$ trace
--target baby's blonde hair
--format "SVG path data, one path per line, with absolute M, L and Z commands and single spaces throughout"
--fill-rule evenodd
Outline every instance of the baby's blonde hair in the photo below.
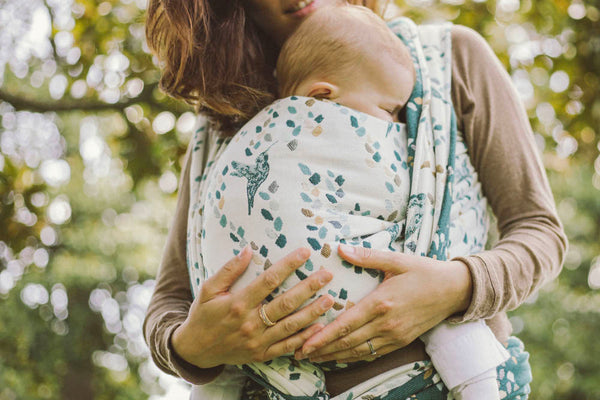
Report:
M 376 54 L 384 52 L 396 57 L 399 62 L 407 63 L 407 55 L 399 50 L 398 38 L 393 34 L 382 19 L 369 9 L 361 6 L 344 5 L 337 7 L 325 7 L 308 16 L 283 45 L 278 58 L 276 70 L 278 85 L 279 97 L 286 97 L 295 93 L 299 85 L 309 78 L 313 78 L 339 84 L 348 82 L 366 61 L 377 62 L 377 60 L 365 60 L 365 53 Z

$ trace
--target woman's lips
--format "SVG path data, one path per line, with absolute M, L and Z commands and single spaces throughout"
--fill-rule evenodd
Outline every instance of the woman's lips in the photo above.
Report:
M 315 10 L 317 6 L 317 3 L 321 0 L 303 0 L 297 4 L 301 4 L 302 2 L 307 3 L 304 7 L 296 11 L 290 11 L 286 12 L 287 14 L 297 18 L 301 18 L 306 16 Z

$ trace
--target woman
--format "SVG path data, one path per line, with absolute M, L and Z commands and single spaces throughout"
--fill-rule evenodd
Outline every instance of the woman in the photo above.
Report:
M 452 28 L 452 97 L 460 128 L 468 145 L 470 157 L 498 221 L 501 239 L 492 250 L 447 261 L 360 249 L 339 255 L 356 265 L 383 270 L 394 277 L 327 327 L 314 326 L 297 334 L 333 304 L 319 300 L 300 310 L 296 309 L 332 278 L 328 272 L 320 270 L 260 310 L 262 300 L 308 257 L 307 249 L 299 249 L 274 265 L 246 289 L 231 295 L 227 290 L 249 263 L 250 252 L 242 253 L 202 286 L 202 295 L 192 301 L 185 261 L 185 248 L 189 185 L 189 161 L 184 168 L 175 223 L 171 230 L 144 329 L 155 362 L 163 370 L 197 384 L 209 382 L 222 372 L 224 365 L 269 360 L 298 348 L 297 356 L 321 361 L 334 360 L 352 361 L 370 359 L 374 349 L 380 358 L 366 366 L 327 374 L 328 391 L 334 395 L 394 367 L 427 358 L 417 337 L 450 316 L 456 322 L 485 318 L 500 341 L 507 339 L 511 329 L 504 310 L 516 308 L 531 292 L 560 271 L 567 243 L 531 134 L 528 120 L 505 72 L 481 38 L 466 28 Z M 274 0 L 220 1 L 151 1 L 147 26 L 149 43 L 164 64 L 162 86 L 170 94 L 198 105 L 210 122 L 209 140 L 200 148 L 190 145 L 190 151 L 204 150 L 210 160 L 227 143 L 214 134 L 231 135 L 258 110 L 272 101 L 275 84 L 272 74 L 279 47 L 305 16 L 319 7 L 338 1 L 290 2 Z M 265 325 L 269 321 L 278 321 L 272 328 Z

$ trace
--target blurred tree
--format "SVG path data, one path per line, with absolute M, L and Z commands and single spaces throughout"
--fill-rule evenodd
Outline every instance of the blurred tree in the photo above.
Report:
M 141 337 L 141 326 L 173 206 L 182 157 L 197 120 L 189 106 L 167 99 L 157 88 L 159 72 L 145 45 L 143 19 L 146 0 L 0 0 L 0 325 L 0 399 L 141 399 L 162 392 L 159 372 L 151 363 Z M 400 11 L 420 22 L 445 19 L 474 28 L 486 38 L 511 75 L 527 109 L 555 194 L 559 211 L 571 241 L 565 269 L 558 280 L 550 284 L 511 315 L 514 327 L 531 353 L 534 372 L 533 399 L 600 399 L 598 345 L 591 338 L 600 328 L 600 140 L 598 128 L 600 124 L 600 5 L 598 1 L 566 0 L 518 1 L 415 0 L 395 3 Z

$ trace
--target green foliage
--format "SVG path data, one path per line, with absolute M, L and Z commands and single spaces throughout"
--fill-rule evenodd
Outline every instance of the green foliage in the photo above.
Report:
M 195 119 L 190 107 L 166 98 L 157 88 L 159 72 L 144 43 L 143 0 L 0 0 L 0 399 L 140 399 L 164 391 L 161 375 L 151 364 L 141 338 L 141 325 L 175 198 L 176 180 Z M 600 97 L 600 5 L 598 1 L 539 0 L 457 1 L 415 0 L 396 4 L 402 12 L 418 21 L 445 19 L 472 27 L 485 37 L 511 75 L 524 102 L 554 191 L 558 209 L 571 243 L 562 275 L 510 315 L 515 329 L 530 351 L 534 374 L 532 399 L 600 399 L 598 344 L 591 338 L 600 328 L 600 159 L 599 155 Z

